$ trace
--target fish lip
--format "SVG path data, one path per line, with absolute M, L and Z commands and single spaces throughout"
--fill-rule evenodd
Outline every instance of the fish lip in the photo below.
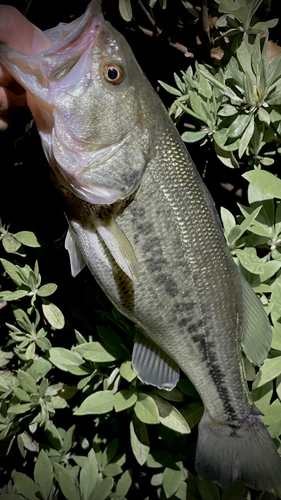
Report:
M 70 23 L 66 25 L 65 31 L 67 32 L 67 36 L 57 37 L 53 37 L 52 35 L 58 27 L 43 31 L 52 42 L 52 37 L 55 41 L 54 46 L 40 53 L 45 56 L 49 56 L 56 52 L 61 51 L 88 29 L 88 25 L 93 23 L 95 21 L 105 22 L 104 18 L 102 13 L 101 6 L 97 0 L 92 0 L 89 4 L 84 14 L 77 19 Z M 99 23 L 96 27 L 98 29 L 99 27 Z
M 94 44 L 100 30 L 100 26 L 105 22 L 100 5 L 96 0 L 92 0 L 88 6 L 84 14 L 76 20 L 70 23 L 65 25 L 65 30 L 61 29 L 62 35 L 60 36 L 57 35 L 59 25 L 56 27 L 44 32 L 53 43 L 52 47 L 36 55 L 29 58 L 31 65 L 33 58 L 36 63 L 40 65 L 41 72 L 44 77 L 50 84 L 54 81 L 56 82 L 64 80 L 65 76 L 58 78 L 54 69 L 54 58 L 61 58 L 61 66 L 69 61 L 74 60 L 73 68 L 79 60 L 82 54 L 90 50 Z M 66 76 L 73 71 L 71 67 L 69 72 L 67 72 Z

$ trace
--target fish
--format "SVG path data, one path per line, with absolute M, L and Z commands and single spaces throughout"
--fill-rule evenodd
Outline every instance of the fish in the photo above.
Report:
M 228 488 L 239 478 L 251 489 L 271 491 L 281 487 L 281 459 L 251 397 L 245 377 L 241 345 L 246 355 L 255 365 L 260 366 L 266 358 L 271 344 L 271 327 L 260 301 L 242 275 L 229 252 L 214 203 L 163 104 L 141 70 L 125 38 L 105 20 L 98 0 L 93 0 L 81 17 L 68 24 L 61 24 L 44 32 L 54 45 L 38 55 L 27 56 L 4 45 L 0 46 L 0 61 L 17 81 L 26 89 L 28 103 L 36 124 L 54 183 L 61 195 L 63 206 L 69 225 L 66 246 L 70 256 L 72 275 L 76 276 L 86 265 L 116 308 L 137 325 L 132 356 L 132 366 L 141 381 L 169 391 L 177 385 L 181 369 L 195 386 L 204 403 L 204 413 L 199 424 L 195 464 L 199 477 L 208 482 L 216 482 L 224 489 Z

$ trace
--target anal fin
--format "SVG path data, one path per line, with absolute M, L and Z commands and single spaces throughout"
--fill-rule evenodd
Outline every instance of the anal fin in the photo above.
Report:
M 158 387 L 159 389 L 172 390 L 176 385 L 179 379 L 179 367 L 162 349 L 149 339 L 141 335 L 137 335 L 133 348 L 132 363 L 133 368 L 142 382 Z

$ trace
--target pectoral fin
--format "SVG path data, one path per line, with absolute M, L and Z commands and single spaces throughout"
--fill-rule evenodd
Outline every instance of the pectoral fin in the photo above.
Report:
M 149 339 L 139 334 L 135 339 L 132 357 L 132 365 L 139 378 L 142 382 L 156 386 L 160 389 L 171 390 L 175 387 L 179 379 L 179 367 L 165 352 Z
M 74 235 L 72 231 L 69 228 L 68 230 L 65 241 L 65 247 L 69 253 L 71 269 L 71 273 L 73 277 L 76 277 L 79 273 L 85 266 L 86 265 L 83 257 Z
M 107 223 L 100 220 L 95 221 L 95 226 L 97 231 L 112 255 L 117 264 L 132 281 L 137 282 L 138 280 L 138 263 L 132 246 L 122 229 L 118 225 L 114 219 L 112 219 Z

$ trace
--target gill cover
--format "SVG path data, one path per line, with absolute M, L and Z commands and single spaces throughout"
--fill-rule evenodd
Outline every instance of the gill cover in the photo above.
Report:
M 104 104 L 108 102 L 109 109 L 114 107 L 114 94 L 119 91 L 123 83 L 122 93 L 126 91 L 126 79 L 120 66 L 120 44 L 124 44 L 123 38 L 104 20 L 98 0 L 93 0 L 89 5 L 84 15 L 69 24 L 62 23 L 44 33 L 53 42 L 53 47 L 37 55 L 27 56 L 4 45 L 0 45 L 0 60 L 11 74 L 27 91 L 28 103 L 36 123 L 47 159 L 61 183 L 81 199 L 94 204 L 111 204 L 132 194 L 138 188 L 146 163 L 143 142 L 138 141 L 138 132 L 133 123 L 131 129 L 125 120 L 130 121 L 128 117 L 122 117 L 122 109 L 116 115 L 116 122 L 111 125 L 112 115 L 107 118 Z M 107 65 L 106 76 L 100 68 Z M 113 68 L 109 67 L 112 59 Z M 125 94 L 122 99 L 127 102 Z M 101 117 L 101 109 L 105 115 Z

